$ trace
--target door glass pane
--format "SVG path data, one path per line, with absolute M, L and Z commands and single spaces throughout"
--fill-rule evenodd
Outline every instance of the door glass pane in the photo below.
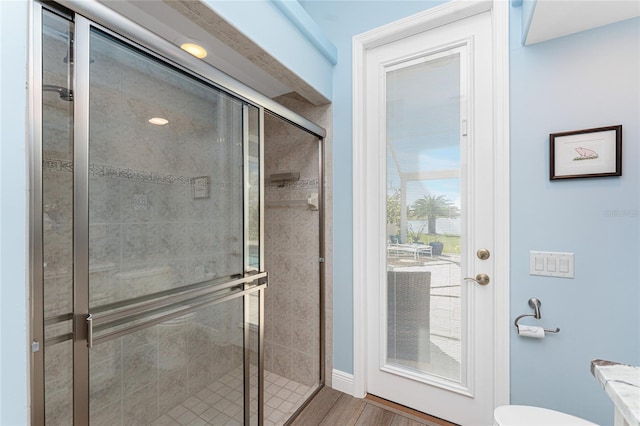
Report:
M 91 312 L 99 315 L 118 307 L 112 303 L 131 304 L 135 298 L 151 298 L 159 292 L 179 289 L 190 285 L 215 286 L 245 272 L 244 147 L 245 127 L 242 102 L 180 71 L 97 30 L 92 30 L 90 41 L 89 138 L 89 304 Z M 244 417 L 244 297 L 239 298 L 154 325 L 96 345 L 90 352 L 90 413 L 92 425 L 149 424 L 157 420 L 162 424 L 189 424 L 195 422 L 214 424 L 242 424 Z M 96 339 L 112 331 L 96 328 Z
M 461 62 L 459 53 L 452 51 L 404 64 L 387 73 L 387 197 L 386 206 L 387 248 L 387 316 L 386 363 L 401 368 L 414 375 L 435 375 L 456 382 L 461 382 L 463 305 L 460 271 L 462 247 L 464 243 L 462 224 L 463 206 L 462 201 L 461 124 L 462 118 L 461 102 L 464 96 L 464 88 L 461 84 Z
M 261 183 L 260 178 L 260 139 L 259 108 L 252 106 L 247 106 L 248 145 L 247 150 L 248 154 L 247 165 L 247 215 L 246 219 L 247 225 L 247 247 L 245 251 L 246 263 L 248 271 L 260 271 L 260 216 L 261 212 L 260 207 L 260 187 Z
M 42 64 L 42 197 L 43 213 L 42 224 L 43 254 L 43 291 L 45 330 L 44 362 L 45 366 L 45 421 L 47 425 L 72 425 L 72 340 L 60 341 L 65 335 L 70 340 L 71 321 L 67 320 L 71 316 L 73 300 L 73 144 L 72 60 L 69 55 L 72 51 L 73 23 L 47 11 L 43 11 Z
M 243 210 L 243 126 L 242 103 L 219 91 L 97 31 L 91 33 L 89 179 L 90 308 L 222 277 L 244 273 Z
M 247 168 L 247 185 L 246 189 L 247 203 L 246 221 L 247 225 L 245 259 L 247 271 L 259 271 L 261 266 L 260 251 L 260 244 L 261 238 L 260 234 L 261 214 L 260 196 L 261 192 L 260 169 L 260 113 L 258 108 L 253 106 L 247 106 L 248 146 L 246 147 L 248 158 L 246 162 Z M 250 425 L 258 425 L 260 412 L 259 399 L 259 392 L 263 380 L 260 373 L 260 332 L 261 298 L 264 291 L 250 293 L 246 298 L 246 306 L 245 326 L 248 330 L 249 340 L 247 349 L 249 356 L 249 372 L 248 377 L 250 404 Z
M 172 425 L 205 424 L 242 425 L 244 420 L 244 396 L 243 363 L 244 359 L 243 296 L 233 299 L 94 346 L 90 353 L 90 417 L 92 426 L 141 425 L 155 424 Z

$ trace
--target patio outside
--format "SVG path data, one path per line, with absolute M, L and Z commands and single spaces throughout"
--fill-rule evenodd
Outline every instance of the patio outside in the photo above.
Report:
M 397 285 L 388 291 L 409 292 L 409 304 L 405 302 L 404 306 L 392 306 L 394 302 L 400 302 L 402 298 L 389 295 L 388 316 L 409 319 L 414 329 L 412 334 L 395 333 L 390 328 L 388 332 L 389 344 L 401 349 L 395 351 L 388 349 L 388 362 L 422 373 L 437 375 L 456 382 L 461 380 L 461 284 L 460 261 L 460 235 L 432 235 L 419 233 L 415 234 L 416 242 L 402 244 L 394 242 L 391 237 L 387 250 L 387 269 L 389 273 L 389 285 Z M 418 276 L 430 278 L 417 281 L 398 278 L 396 283 L 392 277 L 398 272 L 410 272 Z M 430 238 L 444 241 L 441 251 L 426 243 Z M 425 299 L 428 303 L 428 308 L 412 301 L 411 297 Z M 422 327 L 413 325 L 416 320 L 422 322 Z M 390 326 L 398 328 L 403 325 L 389 323 Z M 404 290 L 401 284 L 400 280 L 404 280 Z M 423 292 L 428 290 L 428 295 Z

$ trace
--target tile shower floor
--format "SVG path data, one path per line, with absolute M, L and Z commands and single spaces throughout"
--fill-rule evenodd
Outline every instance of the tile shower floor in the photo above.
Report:
M 242 425 L 242 413 L 243 369 L 239 368 L 231 372 L 201 391 L 170 410 L 165 414 L 149 424 L 152 426 L 191 426 L 210 425 L 231 426 Z M 301 404 L 310 396 L 314 389 L 271 372 L 265 371 L 265 407 L 264 420 L 265 426 L 283 425 Z M 257 396 L 253 391 L 251 397 L 253 402 Z M 252 380 L 255 380 L 257 372 L 252 372 Z

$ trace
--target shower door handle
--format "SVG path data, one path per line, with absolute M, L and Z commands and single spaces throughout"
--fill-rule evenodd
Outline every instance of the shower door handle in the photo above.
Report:
M 86 319 L 87 327 L 87 346 L 90 350 L 91 349 L 93 345 L 93 317 L 90 313 Z

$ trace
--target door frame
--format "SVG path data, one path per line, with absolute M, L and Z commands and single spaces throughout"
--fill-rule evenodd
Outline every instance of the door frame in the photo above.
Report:
M 355 36 L 352 43 L 353 59 L 353 269 L 353 319 L 354 323 L 353 372 L 352 396 L 363 398 L 367 391 L 367 342 L 366 301 L 368 276 L 371 272 L 366 259 L 368 236 L 377 233 L 376 225 L 361 219 L 367 216 L 366 204 L 368 195 L 367 164 L 365 67 L 367 50 L 490 10 L 492 16 L 491 31 L 492 31 L 494 160 L 494 217 L 496 225 L 494 233 L 495 242 L 494 279 L 495 284 L 494 317 L 494 390 L 493 399 L 495 407 L 509 403 L 510 384 L 509 367 L 509 269 L 510 261 L 509 204 L 509 35 L 508 30 L 509 2 L 497 0 L 484 0 L 470 1 L 454 0 L 417 14 Z

